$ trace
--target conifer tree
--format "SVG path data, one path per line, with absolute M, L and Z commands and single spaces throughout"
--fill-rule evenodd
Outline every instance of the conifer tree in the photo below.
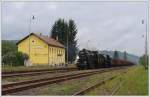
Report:
M 68 60 L 72 62 L 75 60 L 77 52 L 77 39 L 76 41 L 77 28 L 75 22 L 73 20 L 69 20 L 68 27 L 68 35 L 69 33 L 68 37 L 69 35 L 68 40 L 68 44 L 69 46 L 68 51 L 69 55 Z
M 51 32 L 51 37 L 55 39 L 58 37 L 58 41 L 62 43 L 66 48 L 66 55 L 65 53 L 66 57 L 65 56 L 67 62 L 67 51 L 68 53 L 68 61 L 73 62 L 75 60 L 78 48 L 77 47 L 77 41 L 76 39 L 77 29 L 76 25 L 74 21 L 70 19 L 69 22 L 67 22 L 63 19 L 58 19 L 54 24 L 52 27 Z M 68 52 L 67 49 L 67 45 L 68 47 Z

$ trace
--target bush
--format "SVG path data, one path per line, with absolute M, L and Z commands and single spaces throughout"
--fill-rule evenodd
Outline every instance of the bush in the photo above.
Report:
M 29 56 L 28 58 L 28 55 L 21 52 L 10 52 L 2 56 L 2 61 L 3 65 L 7 65 L 18 66 L 24 65 L 24 61 L 27 60 L 28 60 Z
M 11 65 L 15 63 L 16 59 L 15 54 L 12 52 L 8 52 L 10 53 L 6 53 L 6 54 L 2 56 L 2 61 L 3 65 Z
M 10 40 L 11 41 L 7 40 L 2 40 L 2 64 L 5 65 L 19 66 L 24 65 L 24 61 L 27 60 L 28 60 L 29 56 L 28 58 L 28 55 L 20 52 L 17 52 L 17 47 L 16 42 L 18 41 Z
M 17 52 L 17 46 L 15 41 L 10 41 L 12 40 L 8 41 L 10 40 L 2 40 L 2 56 L 6 55 L 8 53 L 13 52 Z

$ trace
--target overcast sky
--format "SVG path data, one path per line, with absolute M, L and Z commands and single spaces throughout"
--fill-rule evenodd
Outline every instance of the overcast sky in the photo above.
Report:
M 79 46 L 80 49 L 84 48 L 104 50 L 116 50 L 125 51 L 125 50 L 130 53 L 141 56 L 144 52 L 144 45 L 145 38 L 141 35 L 145 35 L 147 18 L 147 10 L 148 6 L 146 2 L 3 2 L 2 5 L 2 39 L 9 40 L 18 40 L 26 36 L 29 32 L 29 20 L 32 14 L 35 16 L 35 20 L 32 21 L 31 30 L 33 32 L 40 32 L 46 35 L 49 35 L 51 28 L 55 21 L 59 18 L 63 18 L 66 20 L 73 19 L 77 25 L 78 31 L 77 37 Z M 146 20 L 145 21 L 145 24 L 142 24 L 142 19 Z

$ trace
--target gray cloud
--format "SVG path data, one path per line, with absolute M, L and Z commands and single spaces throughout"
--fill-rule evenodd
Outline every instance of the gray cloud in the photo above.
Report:
M 127 52 L 132 53 L 138 55 L 142 55 L 144 52 L 144 38 L 142 38 L 142 35 L 145 34 L 145 25 L 140 24 L 142 19 L 144 19 L 146 23 L 147 21 L 147 5 L 149 5 L 145 2 L 3 2 L 2 5 L 2 39 L 15 40 L 21 39 L 22 38 L 29 33 L 29 19 L 33 13 L 34 16 L 35 14 L 36 19 L 32 21 L 32 27 L 31 31 L 34 32 L 41 32 L 44 34 L 49 35 L 51 27 L 58 18 L 63 18 L 67 20 L 71 19 L 75 20 L 76 23 L 78 28 L 78 32 L 77 37 L 80 49 L 88 46 L 89 49 L 95 49 L 105 50 L 103 49 L 110 50 L 118 50 L 122 51 L 127 50 Z

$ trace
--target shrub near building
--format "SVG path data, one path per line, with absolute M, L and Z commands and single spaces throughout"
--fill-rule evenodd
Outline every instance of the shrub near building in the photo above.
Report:
M 6 54 L 7 55 L 2 56 L 2 62 L 4 66 L 6 65 L 17 66 L 24 65 L 24 61 L 28 59 L 28 55 L 25 54 L 20 52 L 10 52 Z
M 6 41 L 2 41 L 2 62 L 3 66 L 9 65 L 13 66 L 17 66 L 24 65 L 24 61 L 28 59 L 28 55 L 20 52 L 17 52 L 17 47 L 15 43 L 16 42 L 10 41 L 4 40 Z

